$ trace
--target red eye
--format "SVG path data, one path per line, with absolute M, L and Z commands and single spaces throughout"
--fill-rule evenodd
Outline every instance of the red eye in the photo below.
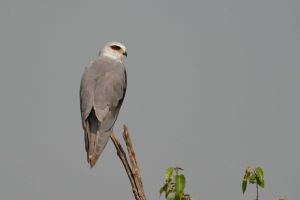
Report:
M 110 45 L 111 49 L 119 51 L 121 48 L 121 47 L 116 45 L 112 45 L 111 47 Z

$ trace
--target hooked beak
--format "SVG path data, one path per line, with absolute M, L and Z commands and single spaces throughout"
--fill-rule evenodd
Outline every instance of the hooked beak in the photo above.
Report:
M 127 52 L 125 51 L 123 51 L 123 55 L 127 57 Z

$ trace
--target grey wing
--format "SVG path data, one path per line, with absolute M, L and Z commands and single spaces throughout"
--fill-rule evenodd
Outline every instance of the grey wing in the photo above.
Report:
M 126 72 L 125 69 L 121 63 L 116 63 L 122 66 L 114 66 L 114 70 L 108 72 L 103 76 L 101 80 L 97 79 L 94 100 L 95 111 L 98 119 L 101 121 L 101 130 L 105 132 L 110 130 L 113 126 L 116 120 L 121 106 L 126 92 L 127 82 Z
M 84 72 L 81 79 L 80 88 L 80 106 L 82 122 L 82 126 L 84 130 L 85 150 L 86 148 L 87 156 L 87 160 L 90 164 L 89 153 L 94 150 L 92 149 L 94 146 L 91 142 L 96 140 L 97 131 L 98 127 L 97 126 L 99 125 L 98 120 L 92 115 L 94 115 L 92 111 L 93 106 L 94 92 L 95 83 L 92 71 L 92 67 L 95 63 L 94 62 L 90 62 L 85 68 Z
M 89 64 L 84 73 L 81 82 L 80 92 L 81 112 L 83 126 L 85 134 L 85 143 L 88 161 L 93 168 L 100 155 L 105 147 L 110 136 L 111 130 L 116 119 L 124 97 L 126 89 L 126 72 L 124 66 L 116 66 L 116 63 L 108 63 L 102 60 Z
M 80 88 L 80 106 L 81 112 L 82 122 L 86 120 L 93 106 L 94 92 L 95 83 L 92 71 L 92 67 L 95 63 L 94 62 L 90 62 L 85 68 L 84 72 L 81 79 Z

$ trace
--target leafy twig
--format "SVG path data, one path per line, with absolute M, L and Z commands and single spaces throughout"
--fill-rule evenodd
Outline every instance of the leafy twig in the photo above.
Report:
M 247 186 L 248 181 L 251 184 L 256 184 L 256 200 L 260 199 L 259 198 L 259 194 L 258 192 L 259 188 L 258 186 L 260 186 L 262 188 L 264 188 L 264 173 L 262 168 L 261 167 L 257 167 L 254 169 L 249 166 L 247 166 L 243 180 L 242 185 L 242 190 L 243 194 L 245 193 Z
M 184 192 L 186 181 L 185 177 L 184 175 L 179 173 L 179 171 L 182 171 L 183 169 L 179 167 L 170 167 L 166 170 L 165 175 L 165 184 L 161 187 L 160 191 L 160 195 L 163 193 L 165 193 L 165 198 L 168 200 L 192 200 L 192 198 L 189 194 L 185 194 Z

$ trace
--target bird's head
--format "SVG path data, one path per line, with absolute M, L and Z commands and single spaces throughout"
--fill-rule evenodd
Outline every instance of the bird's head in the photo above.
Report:
M 118 42 L 108 42 L 99 53 L 100 56 L 106 56 L 116 60 L 120 62 L 122 62 L 122 60 L 124 57 L 125 55 L 127 58 L 127 53 L 126 48 L 122 43 Z

